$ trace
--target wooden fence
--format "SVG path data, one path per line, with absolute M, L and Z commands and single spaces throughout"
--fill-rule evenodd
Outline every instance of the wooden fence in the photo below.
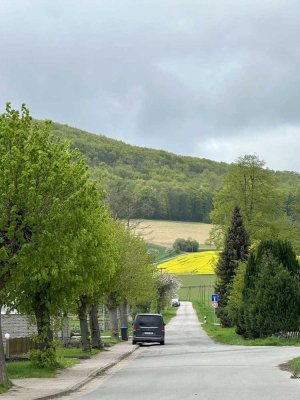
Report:
M 23 337 L 21 338 L 13 338 L 7 339 L 6 346 L 5 345 L 6 349 L 7 356 L 19 356 L 27 353 L 36 347 L 36 345 L 33 340 L 29 337 Z

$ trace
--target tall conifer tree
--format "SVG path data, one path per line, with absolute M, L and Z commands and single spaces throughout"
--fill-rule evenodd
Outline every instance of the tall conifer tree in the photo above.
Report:
M 239 261 L 246 261 L 249 250 L 249 238 L 245 228 L 239 207 L 236 206 L 233 211 L 232 219 L 230 228 L 229 228 L 225 239 L 224 248 L 220 256 L 216 271 L 217 281 L 215 289 L 219 296 L 219 304 L 218 315 L 223 326 L 231 326 L 232 324 L 225 308 L 227 304 L 231 284 L 232 284 Z

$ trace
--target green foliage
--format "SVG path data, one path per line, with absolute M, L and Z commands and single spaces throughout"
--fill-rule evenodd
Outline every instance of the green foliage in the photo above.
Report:
M 155 263 L 159 263 L 163 261 L 164 260 L 178 256 L 178 252 L 173 249 L 164 247 L 165 246 L 158 245 L 151 243 L 147 243 L 147 246 L 148 252 L 153 259 L 154 264 Z
M 300 272 L 299 269 L 299 263 L 297 259 L 296 255 L 291 245 L 288 241 L 276 240 L 263 240 L 259 245 L 256 251 L 256 261 L 259 265 L 266 253 L 271 253 L 279 262 L 283 264 L 288 271 L 294 275 Z
M 8 388 L 2 384 L 0 384 L 0 394 L 2 394 L 6 392 L 7 392 Z
M 152 264 L 152 258 L 148 251 L 146 244 L 142 238 L 136 235 L 120 221 L 114 221 L 114 242 L 116 253 L 115 263 L 116 267 L 114 273 L 109 280 L 106 292 L 112 298 L 113 295 L 115 306 L 118 306 L 121 302 L 126 301 L 131 305 L 135 305 L 141 303 L 150 301 L 154 298 L 155 288 L 154 274 L 155 268 Z
M 225 312 L 227 313 L 230 320 L 236 326 L 240 312 L 241 306 L 243 302 L 243 297 L 244 283 L 246 268 L 246 263 L 241 261 L 238 265 L 233 281 L 229 289 L 228 301 L 225 307 Z
M 177 238 L 174 243 L 173 246 L 174 249 L 179 252 L 181 251 L 186 252 L 195 252 L 199 251 L 199 244 L 196 240 L 190 239 L 190 238 L 186 240 L 186 239 Z
M 162 312 L 163 319 L 165 324 L 166 324 L 177 314 L 178 308 L 172 307 L 170 307 L 168 308 Z
M 286 197 L 281 189 L 276 175 L 269 170 L 264 168 L 265 163 L 256 156 L 250 155 L 245 155 L 232 164 L 229 171 L 224 177 L 221 190 L 217 193 L 214 199 L 214 209 L 211 215 L 212 221 L 215 226 L 211 236 L 211 240 L 220 245 L 220 237 L 225 234 L 230 224 L 230 219 L 231 211 L 235 206 L 239 206 L 244 222 L 246 228 L 252 242 L 266 238 L 281 238 L 286 239 L 295 237 L 295 230 L 291 220 L 284 208 L 285 201 Z
M 157 273 L 156 278 L 156 289 L 157 293 L 156 300 L 156 310 L 159 314 L 161 312 L 170 304 L 171 298 L 176 296 L 178 291 L 180 287 L 180 283 L 176 276 L 165 272 L 163 273 Z
M 299 266 L 296 256 L 290 244 L 287 242 L 267 240 L 261 242 L 257 249 L 250 255 L 246 268 L 243 295 L 243 303 L 240 309 L 240 313 L 237 324 L 237 332 L 248 338 L 266 337 L 274 333 L 298 330 L 299 328 L 300 304 Z
M 219 302 L 218 315 L 223 326 L 229 326 L 233 324 L 228 314 L 227 308 L 228 298 L 233 280 L 239 263 L 241 261 L 245 261 L 248 256 L 249 240 L 248 235 L 245 229 L 239 207 L 235 207 L 233 211 L 231 225 L 226 236 L 223 250 L 221 254 L 217 265 L 216 272 L 217 279 L 215 289 L 219 296 Z
M 64 357 L 71 358 L 79 358 L 77 359 L 85 358 L 87 357 L 87 353 L 79 348 L 71 348 L 57 347 L 56 350 L 56 354 L 59 360 L 60 360 Z M 91 356 L 98 354 L 100 351 L 99 349 L 93 348 L 92 348 L 88 355 Z
M 57 359 L 55 348 L 56 347 L 52 346 L 45 350 L 35 349 L 31 351 L 30 356 L 30 360 L 33 366 L 37 368 L 57 368 L 59 367 L 59 363 Z
M 50 133 L 50 123 L 38 124 L 33 122 L 28 109 L 23 105 L 21 112 L 12 109 L 8 104 L 5 113 L 0 116 L 0 275 L 2 295 L 6 294 L 5 302 L 10 302 L 21 311 L 35 315 L 39 337 L 39 350 L 32 356 L 36 363 L 42 365 L 55 363 L 52 346 L 51 317 L 56 316 L 61 311 L 70 308 L 81 292 L 93 293 L 95 285 L 101 286 L 107 281 L 114 268 L 114 252 L 110 217 L 102 202 L 102 198 L 96 183 L 91 178 L 88 168 L 79 152 L 70 149 L 68 144 L 57 140 Z
M 35 366 L 29 361 L 18 361 L 8 362 L 7 365 L 8 374 L 10 379 L 38 378 L 53 378 L 56 376 L 56 372 L 57 368 L 62 369 L 68 368 L 74 365 L 79 362 L 74 358 L 60 358 L 58 362 L 58 367 L 50 367 L 46 368 L 46 367 L 42 368 Z
M 91 168 L 95 177 L 101 177 L 101 187 L 105 188 L 108 194 L 107 198 L 113 213 L 120 218 L 143 218 L 194 221 L 210 222 L 209 214 L 212 208 L 212 196 L 220 184 L 220 177 L 229 169 L 226 164 L 198 158 L 178 156 L 164 151 L 136 147 L 99 135 L 95 135 L 64 125 L 54 123 L 51 128 L 56 136 L 66 138 L 86 157 L 87 162 Z
M 117 199 L 128 195 L 128 184 L 133 195 L 132 215 L 138 218 L 164 219 L 177 220 L 211 222 L 210 215 L 214 195 L 221 187 L 220 196 L 213 202 L 217 214 L 213 216 L 214 223 L 222 224 L 224 220 L 228 223 L 221 232 L 225 233 L 230 223 L 226 216 L 226 211 L 219 216 L 218 209 L 222 202 L 225 209 L 227 200 L 229 213 L 237 203 L 241 208 L 244 217 L 243 205 L 236 202 L 236 188 L 221 183 L 222 178 L 228 171 L 232 171 L 232 167 L 227 164 L 193 157 L 178 156 L 161 150 L 148 149 L 128 145 L 122 142 L 107 138 L 101 135 L 95 135 L 64 125 L 52 123 L 52 131 L 55 136 L 66 139 L 83 154 L 92 170 L 94 177 L 101 177 L 101 187 L 107 189 L 108 199 L 114 215 L 128 217 L 124 212 L 123 204 Z M 263 216 L 268 223 L 262 229 L 259 224 L 260 220 L 259 215 L 254 225 L 256 233 L 261 239 L 265 232 L 269 237 L 271 233 L 278 232 L 278 224 L 281 225 L 282 238 L 297 237 L 297 233 L 293 230 L 284 215 L 291 213 L 291 208 L 296 200 L 296 187 L 300 187 L 300 175 L 292 172 L 275 172 L 263 169 L 268 180 L 270 179 L 270 191 L 264 189 L 261 193 L 261 198 L 266 197 L 253 212 L 257 213 L 257 209 L 263 210 Z M 242 164 L 247 171 L 247 165 L 255 171 L 256 160 L 259 168 L 263 166 L 262 162 L 253 156 L 247 156 Z M 260 173 L 255 179 L 255 191 L 258 195 L 264 185 L 260 180 Z M 268 217 L 275 213 L 282 209 L 281 222 Z M 241 189 L 244 183 L 239 179 L 235 182 Z M 251 181 L 248 181 L 247 193 L 251 193 Z M 241 197 L 241 203 L 245 204 L 245 198 Z M 113 195 L 118 191 L 118 198 Z M 257 204 L 257 194 L 254 199 Z M 225 192 L 225 199 L 221 194 Z M 239 170 L 243 173 L 243 167 Z M 245 207 L 250 211 L 251 207 Z
M 296 378 L 296 377 L 299 378 L 300 376 L 300 357 L 294 359 L 289 361 L 288 364 L 291 369 L 293 373 L 293 375 L 292 376 Z
M 211 338 L 218 343 L 234 345 L 253 346 L 300 346 L 300 339 L 295 338 L 287 340 L 287 339 L 280 337 L 271 336 L 264 338 L 251 339 L 245 338 L 239 335 L 235 332 L 235 328 L 231 327 L 226 328 L 220 325 L 213 325 L 214 320 L 212 312 L 211 307 L 206 305 L 202 302 L 194 300 L 193 302 L 193 306 L 198 316 L 199 321 L 202 323 L 202 327 Z M 207 319 L 207 323 L 204 323 L 204 315 Z

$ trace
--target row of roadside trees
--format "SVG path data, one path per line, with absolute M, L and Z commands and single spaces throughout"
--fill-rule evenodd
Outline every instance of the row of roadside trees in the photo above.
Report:
M 68 144 L 53 138 L 50 132 L 50 122 L 39 123 L 33 121 L 26 106 L 22 106 L 21 112 L 12 109 L 8 103 L 5 113 L 0 116 L 0 303 L 34 317 L 37 325 L 37 348 L 31 355 L 32 361 L 42 367 L 56 364 L 56 355 L 53 337 L 53 321 L 57 316 L 71 312 L 79 316 L 83 346 L 87 350 L 92 346 L 102 347 L 97 315 L 99 302 L 105 302 L 109 310 L 112 323 L 112 335 L 117 337 L 116 309 L 124 310 L 128 303 L 137 307 L 141 304 L 148 309 L 157 306 L 160 301 L 162 276 L 154 270 L 144 242 L 120 222 L 112 218 L 104 202 L 99 182 L 92 180 L 87 165 L 78 151 L 70 148 Z M 0 325 L 0 384 L 9 385 L 6 373 Z M 165 286 L 164 297 L 171 296 L 172 288 Z M 89 337 L 88 313 L 91 327 L 92 344 Z M 126 320 L 127 314 L 120 312 Z
M 299 189 L 295 188 L 295 192 L 288 212 L 282 207 L 280 190 L 269 173 L 264 167 L 264 163 L 255 156 L 245 156 L 232 165 L 231 171 L 224 177 L 224 186 L 216 197 L 215 208 L 213 214 L 216 224 L 213 234 L 213 239 L 221 242 L 224 237 L 223 249 L 217 267 L 216 293 L 219 293 L 219 305 L 218 314 L 222 325 L 226 327 L 235 326 L 237 333 L 242 335 L 246 338 L 253 338 L 264 337 L 281 332 L 300 331 L 300 268 L 293 246 L 299 250 L 299 222 L 298 215 L 299 211 L 298 200 Z

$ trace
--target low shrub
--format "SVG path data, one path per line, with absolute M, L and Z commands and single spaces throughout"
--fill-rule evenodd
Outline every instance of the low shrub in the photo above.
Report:
M 59 361 L 57 358 L 56 351 L 54 346 L 52 346 L 45 350 L 35 349 L 31 351 L 30 356 L 30 360 L 33 366 L 40 368 L 55 368 L 59 367 Z
M 199 251 L 199 244 L 196 240 L 190 239 L 190 238 L 186 240 L 181 238 L 177 238 L 174 243 L 173 246 L 173 247 L 176 251 L 195 252 Z

